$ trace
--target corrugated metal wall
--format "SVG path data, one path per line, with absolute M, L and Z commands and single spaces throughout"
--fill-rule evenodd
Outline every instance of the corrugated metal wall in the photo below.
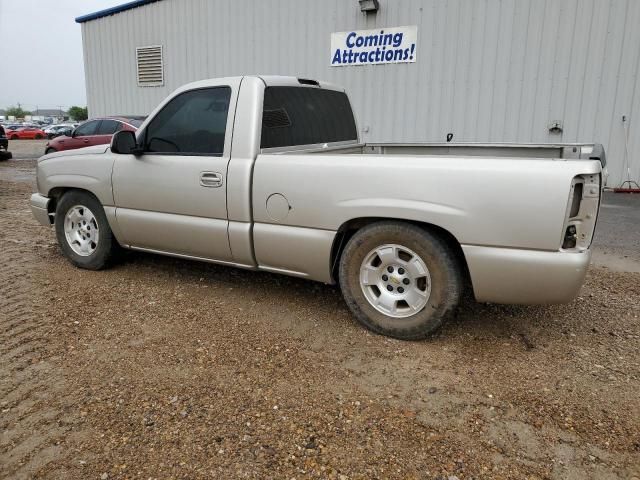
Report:
M 507 142 L 602 142 L 607 147 L 611 187 L 626 179 L 625 154 L 625 126 L 621 117 L 627 115 L 629 158 L 632 178 L 640 181 L 640 0 L 380 0 L 381 10 L 375 15 L 360 13 L 357 0 L 165 0 L 82 24 L 89 112 L 92 116 L 123 113 L 145 114 L 178 85 L 203 78 L 257 73 L 292 75 L 326 80 L 347 86 L 361 127 L 365 141 L 442 142 L 449 131 L 455 133 L 454 141 Z M 417 63 L 368 66 L 330 67 L 330 32 L 418 24 Z M 137 87 L 135 71 L 135 46 L 164 45 L 165 87 Z M 563 121 L 563 134 L 550 134 L 546 126 L 553 120 Z

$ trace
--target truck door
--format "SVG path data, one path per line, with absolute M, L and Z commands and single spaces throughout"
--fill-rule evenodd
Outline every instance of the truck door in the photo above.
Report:
M 134 248 L 223 261 L 231 261 L 227 229 L 226 176 L 231 146 L 231 134 L 238 84 L 187 90 L 177 94 L 163 104 L 139 133 L 137 138 L 144 151 L 141 155 L 116 155 L 112 178 L 117 222 L 124 243 Z

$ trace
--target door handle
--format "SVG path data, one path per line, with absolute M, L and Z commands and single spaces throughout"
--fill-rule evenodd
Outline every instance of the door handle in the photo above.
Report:
M 90 142 L 89 141 L 89 139 L 84 139 L 83 141 L 86 143 Z
M 201 172 L 200 179 L 200 185 L 206 187 L 220 187 L 223 183 L 223 179 L 222 174 L 215 172 Z

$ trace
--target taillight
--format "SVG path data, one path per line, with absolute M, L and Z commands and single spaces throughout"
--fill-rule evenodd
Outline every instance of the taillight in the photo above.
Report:
M 562 242 L 562 250 L 583 251 L 589 248 L 592 241 L 599 207 L 601 191 L 601 178 L 600 174 L 583 174 L 575 177 L 572 181 L 565 220 L 563 229 Z

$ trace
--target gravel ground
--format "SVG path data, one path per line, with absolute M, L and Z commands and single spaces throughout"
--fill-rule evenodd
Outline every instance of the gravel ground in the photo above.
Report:
M 8 150 L 12 152 L 13 155 L 13 159 L 33 159 L 45 154 L 44 153 L 48 140 L 45 139 L 41 140 L 9 140 Z
M 568 305 L 529 307 L 485 305 L 466 299 L 457 318 L 426 342 L 402 342 L 370 334 L 354 322 L 336 288 L 296 279 L 142 254 L 128 254 L 112 269 L 98 273 L 75 269 L 61 257 L 51 230 L 36 225 L 25 201 L 33 188 L 33 160 L 0 163 L 0 478 L 110 479 L 147 478 L 421 478 L 629 479 L 640 476 L 640 325 L 640 274 L 593 267 L 580 297 Z

